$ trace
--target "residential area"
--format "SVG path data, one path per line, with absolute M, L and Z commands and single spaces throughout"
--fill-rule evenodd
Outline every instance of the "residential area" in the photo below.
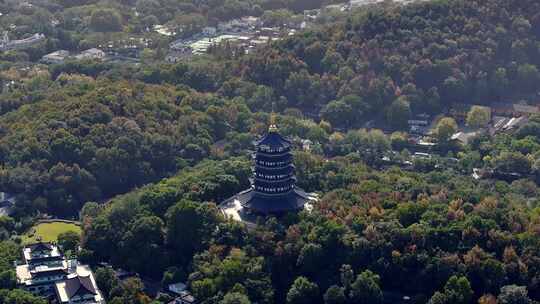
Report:
M 71 49 L 55 49 L 42 56 L 39 62 L 45 64 L 60 64 L 66 61 L 87 59 L 126 63 L 139 63 L 144 51 L 157 53 L 154 59 L 174 63 L 196 56 L 205 54 L 213 48 L 220 46 L 226 46 L 242 53 L 248 53 L 255 48 L 270 42 L 278 40 L 302 30 L 310 28 L 327 13 L 344 12 L 383 2 L 380 0 L 352 0 L 339 4 L 332 4 L 321 8 L 306 10 L 302 14 L 294 15 L 289 19 L 283 19 L 283 23 L 269 25 L 262 17 L 245 16 L 201 27 L 200 30 L 191 30 L 192 34 L 187 36 L 183 27 L 179 25 L 165 24 L 155 24 L 138 34 L 127 33 L 114 39 L 105 40 L 101 39 L 91 48 L 75 50 Z M 0 51 L 23 50 L 34 47 L 46 41 L 48 37 L 41 33 L 36 33 L 22 39 L 10 39 L 10 31 L 18 30 L 17 25 L 11 24 L 8 30 L 4 31 L 0 44 Z M 25 2 L 20 6 L 34 9 L 38 6 L 29 2 Z M 60 22 L 53 18 L 49 24 L 54 28 L 59 26 Z M 163 40 L 168 41 L 168 48 L 162 51 Z M 394 1 L 399 4 L 406 4 L 413 1 Z M 140 14 L 135 10 L 135 16 Z
M 447 111 L 446 116 L 442 114 L 435 117 L 425 114 L 418 115 L 408 121 L 409 131 L 407 135 L 408 144 L 406 145 L 407 151 L 411 153 L 405 156 L 395 151 L 381 158 L 386 165 L 398 165 L 406 169 L 414 170 L 413 160 L 424 160 L 436 163 L 434 168 L 443 169 L 457 165 L 458 159 L 454 156 L 449 156 L 441 152 L 441 140 L 438 136 L 437 129 L 441 120 L 449 118 L 456 122 L 455 128 L 449 136 L 448 140 L 443 144 L 459 148 L 467 147 L 475 138 L 483 136 L 492 138 L 501 134 L 511 135 L 520 128 L 528 124 L 531 117 L 540 114 L 540 105 L 528 104 L 524 101 L 514 103 L 495 103 L 490 106 L 465 104 L 455 104 Z M 487 168 L 474 168 L 472 175 L 475 179 L 489 178 L 496 176 L 501 179 L 513 181 L 525 176 L 514 172 L 497 172 Z

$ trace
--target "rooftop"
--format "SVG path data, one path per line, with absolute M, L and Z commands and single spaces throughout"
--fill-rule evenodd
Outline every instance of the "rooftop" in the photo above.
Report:
M 39 242 L 37 243 L 31 244 L 25 247 L 29 249 L 33 252 L 38 251 L 50 251 L 54 250 L 55 246 L 50 243 Z
M 96 48 L 92 48 L 81 52 L 81 53 L 75 56 L 75 58 L 79 60 L 84 59 L 98 59 L 104 57 L 105 55 L 104 51 L 101 50 Z
M 63 258 L 62 254 L 59 250 L 58 246 L 48 243 L 39 242 L 34 244 L 28 245 L 23 248 L 23 253 L 25 261 L 27 262 L 35 260 L 50 259 Z
M 55 290 L 60 303 L 67 303 L 77 297 L 85 298 L 86 299 L 85 303 L 105 304 L 105 301 L 97 286 L 95 279 L 89 266 L 85 265 L 78 265 L 75 273 L 69 275 L 65 281 L 57 282 L 55 285 Z
M 18 283 L 26 286 L 30 286 L 41 283 L 41 280 L 37 279 L 44 276 L 48 276 L 63 275 L 67 274 L 67 261 L 63 261 L 60 266 L 50 267 L 45 265 L 36 267 L 34 270 L 28 264 L 16 266 L 16 274 Z
M 272 149 L 279 148 L 279 147 L 286 148 L 290 147 L 291 145 L 291 141 L 281 135 L 277 132 L 274 132 L 270 131 L 260 140 L 255 144 L 262 146 L 267 146 Z
M 88 294 L 97 295 L 97 291 L 93 284 L 90 276 L 84 276 L 86 277 L 76 275 L 69 278 L 63 282 L 64 286 L 65 295 L 70 299 L 77 295 L 83 295 Z M 60 285 L 63 283 L 59 283 L 56 285 Z
M 66 59 L 70 56 L 70 52 L 66 50 L 60 50 L 44 55 L 42 58 L 43 61 L 58 62 L 60 62 Z
M 181 294 L 182 292 L 186 290 L 187 287 L 186 284 L 179 282 L 180 283 L 171 284 L 168 286 L 168 290 L 173 293 L 177 294 Z
M 292 192 L 285 196 L 264 198 L 257 195 L 253 188 L 243 191 L 223 202 L 220 206 L 221 211 L 226 217 L 231 218 L 237 221 L 245 222 L 254 224 L 258 215 L 271 214 L 278 214 L 290 211 L 309 210 L 312 208 L 311 203 L 317 200 L 316 194 L 306 193 L 300 189 L 296 188 Z
M 453 140 L 456 140 L 464 144 L 468 144 L 471 139 L 480 134 L 480 132 L 458 132 L 451 136 L 452 141 Z
M 61 57 L 66 57 L 70 55 L 69 51 L 65 50 L 58 50 L 51 53 L 44 55 L 44 57 L 58 57 L 63 56 Z

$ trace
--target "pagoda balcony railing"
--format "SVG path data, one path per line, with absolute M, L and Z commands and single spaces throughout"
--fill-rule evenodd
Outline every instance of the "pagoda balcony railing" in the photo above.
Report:
M 292 154 L 288 154 L 288 155 L 277 157 L 269 157 L 261 155 L 257 155 L 254 159 L 256 161 L 261 161 L 274 162 L 285 161 L 292 162 L 293 160 L 293 158 Z
M 281 160 L 264 160 L 258 159 L 255 161 L 257 165 L 258 164 L 265 166 L 280 166 L 292 163 L 292 160 L 285 159 Z
M 273 148 L 267 145 L 261 144 L 263 145 L 258 145 L 257 149 L 259 152 L 268 153 L 280 153 L 290 151 L 291 148 L 290 145 L 281 146 L 276 148 Z
M 293 162 L 290 163 L 284 166 L 272 167 L 262 165 L 256 164 L 258 163 L 253 163 L 251 167 L 253 172 L 257 171 L 255 170 L 258 169 L 264 171 L 265 171 L 267 168 L 269 173 L 270 172 L 275 172 L 276 169 L 286 169 L 290 168 L 294 170 L 296 168 Z M 273 174 L 275 173 L 271 173 Z
M 286 169 L 290 167 L 293 167 L 291 168 L 295 169 L 295 167 L 292 163 L 282 166 L 278 166 L 272 167 L 263 165 L 256 163 L 254 167 L 256 172 L 257 168 L 260 168 L 264 170 L 281 170 Z
M 274 175 L 263 174 L 260 172 L 256 171 L 255 174 L 255 178 L 267 180 L 280 180 L 287 179 L 293 177 L 294 177 L 294 173 L 292 171 L 288 173 L 284 174 Z
M 267 196 L 272 197 L 277 197 L 285 195 L 291 193 L 293 190 L 294 192 L 294 187 L 290 188 L 288 188 L 285 190 L 284 190 L 277 192 L 271 192 L 264 190 L 258 189 L 256 186 L 255 191 L 255 193 L 259 195 Z
M 270 153 L 261 151 L 257 151 L 256 155 L 260 155 L 261 156 L 273 158 L 274 157 L 280 157 L 287 156 L 291 155 L 292 156 L 290 149 L 289 151 L 287 151 L 279 153 Z
M 256 176 L 255 180 L 257 183 L 257 181 L 259 182 L 271 184 L 282 183 L 287 184 L 294 183 L 296 182 L 296 178 L 293 176 L 291 177 L 289 177 L 281 179 L 272 180 L 261 178 L 257 178 Z
M 265 179 L 282 179 L 288 177 L 295 176 L 295 168 L 291 165 L 280 170 L 274 169 L 265 169 L 261 167 L 252 167 L 251 170 L 252 174 L 251 177 L 256 178 L 254 177 Z

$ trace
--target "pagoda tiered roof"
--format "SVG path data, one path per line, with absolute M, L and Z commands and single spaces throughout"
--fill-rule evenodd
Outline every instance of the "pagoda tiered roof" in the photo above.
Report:
M 254 190 L 246 191 L 237 195 L 232 199 L 237 199 L 243 207 L 256 214 L 281 214 L 289 212 L 302 210 L 305 204 L 309 199 L 308 195 L 303 191 L 297 188 L 292 191 L 284 195 L 268 196 L 263 196 L 259 194 Z
M 292 146 L 292 142 L 278 132 L 277 127 L 273 121 L 268 131 L 260 140 L 255 142 L 256 146 L 256 152 L 253 158 L 254 164 L 254 174 L 251 188 L 237 194 L 222 203 L 221 208 L 226 215 L 236 214 L 233 218 L 240 219 L 257 215 L 278 215 L 303 210 L 308 202 L 314 200 L 314 196 L 306 193 L 302 190 L 296 187 L 295 168 L 293 164 L 293 157 L 291 152 Z
M 257 147 L 266 146 L 271 148 L 272 149 L 281 148 L 286 149 L 290 148 L 292 144 L 290 140 L 287 139 L 280 134 L 276 131 L 269 131 L 263 138 L 256 142 Z

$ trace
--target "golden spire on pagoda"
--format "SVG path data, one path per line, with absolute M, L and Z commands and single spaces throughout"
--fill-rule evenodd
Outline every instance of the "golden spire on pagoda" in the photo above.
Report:
M 278 130 L 276 122 L 276 115 L 274 111 L 274 102 L 272 105 L 272 110 L 270 118 L 270 121 L 269 132 L 277 132 Z

